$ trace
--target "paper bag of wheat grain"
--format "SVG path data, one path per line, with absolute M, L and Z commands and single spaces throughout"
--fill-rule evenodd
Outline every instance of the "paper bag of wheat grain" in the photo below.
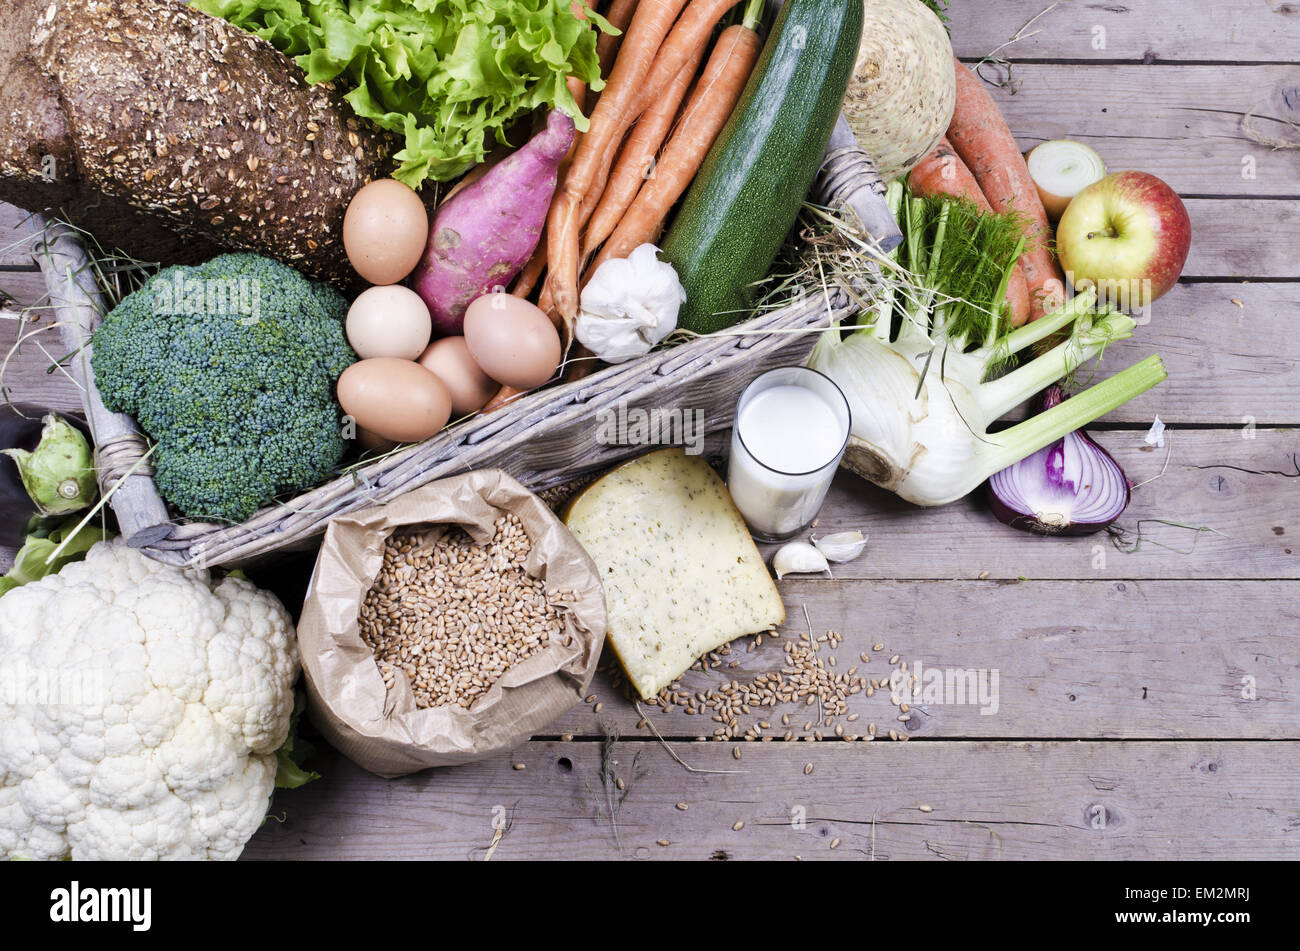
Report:
M 607 611 L 597 569 L 577 541 L 544 503 L 504 472 L 488 469 L 429 484 L 384 505 L 335 518 L 326 532 L 297 633 L 313 720 L 328 741 L 364 769 L 388 778 L 423 769 L 470 762 L 520 745 L 582 699 L 594 673 L 604 640 Z M 490 554 L 468 554 L 468 564 L 494 573 L 463 582 L 455 566 L 437 568 L 425 554 L 417 569 L 393 559 L 384 573 L 386 546 L 391 535 L 423 554 L 443 540 L 467 545 L 457 528 Z M 549 633 L 522 649 L 511 639 L 522 621 L 497 621 L 519 599 L 533 605 Z M 406 620 L 405 646 L 421 648 L 402 656 L 388 638 L 399 637 L 400 619 Z M 501 576 L 516 591 L 492 591 L 481 579 Z M 388 661 L 381 672 L 372 643 L 384 647 Z M 359 616 L 378 577 L 380 584 L 368 606 L 366 622 Z M 520 527 L 527 538 L 526 558 L 517 534 Z M 493 541 L 500 526 L 507 526 L 505 540 Z M 522 582 L 517 570 L 545 586 Z M 493 633 L 480 635 L 470 629 L 474 624 Z M 541 597 L 550 608 L 537 608 Z M 418 672 L 413 686 L 409 669 Z

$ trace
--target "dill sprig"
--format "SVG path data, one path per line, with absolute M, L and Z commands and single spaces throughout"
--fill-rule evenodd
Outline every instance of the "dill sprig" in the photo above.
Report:
M 901 254 L 913 275 L 922 282 L 927 293 L 921 300 L 912 300 L 911 317 L 917 323 L 961 346 L 974 345 L 993 346 L 1010 328 L 1006 291 L 1010 276 L 1026 245 L 1023 218 L 1014 212 L 998 213 L 984 212 L 969 200 L 942 196 L 905 198 L 901 206 L 905 244 Z

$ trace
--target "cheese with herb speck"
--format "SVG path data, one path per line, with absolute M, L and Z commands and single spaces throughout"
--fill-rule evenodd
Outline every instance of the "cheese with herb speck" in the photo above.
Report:
M 703 655 L 743 635 L 764 631 L 785 621 L 783 601 L 722 480 L 706 461 L 675 448 L 644 455 L 615 469 L 584 491 L 570 506 L 566 523 L 599 568 L 609 612 L 608 637 L 632 683 L 645 700 L 654 697 Z

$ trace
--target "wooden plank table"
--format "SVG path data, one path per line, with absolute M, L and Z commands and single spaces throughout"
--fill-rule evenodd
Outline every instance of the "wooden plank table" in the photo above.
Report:
M 1294 792 L 1300 777 L 1300 524 L 1299 345 L 1294 331 L 1300 288 L 1300 152 L 1258 146 L 1245 132 L 1243 116 L 1267 136 L 1300 138 L 1284 121 L 1300 121 L 1300 6 L 1275 0 L 1139 0 L 1128 4 L 1057 3 L 999 54 L 1014 61 L 1010 87 L 994 91 L 1021 145 L 1067 136 L 1092 143 L 1113 169 L 1140 168 L 1164 177 L 1184 196 L 1193 220 L 1195 243 L 1184 276 L 1134 338 L 1109 350 L 1104 372 L 1159 351 L 1170 368 L 1170 381 L 1107 417 L 1095 430 L 1139 486 L 1116 534 L 1070 539 L 1036 538 L 1000 526 L 979 499 L 920 511 L 850 476 L 839 477 L 821 517 L 822 529 L 861 528 L 872 538 L 867 554 L 829 578 L 781 581 L 790 619 L 777 637 L 736 641 L 718 668 L 683 678 L 692 691 L 777 670 L 789 638 L 838 630 L 837 667 L 888 678 L 893 657 L 915 669 L 969 672 L 996 695 L 915 697 L 904 723 L 886 688 L 850 699 L 848 717 L 812 725 L 825 739 L 800 742 L 813 708 L 757 708 L 743 727 L 769 723 L 758 740 L 715 741 L 709 716 L 631 704 L 606 667 L 591 689 L 594 697 L 519 750 L 478 764 L 383 782 L 326 749 L 316 762 L 325 779 L 275 798 L 274 815 L 245 852 L 250 858 L 714 858 L 1297 858 L 1300 811 Z M 1048 4 L 1046 0 L 955 0 L 954 47 L 970 63 L 1000 47 Z M 4 380 L 12 395 L 75 408 L 78 394 L 50 366 L 38 335 L 11 360 Z M 11 227 L 22 213 L 0 208 L 0 285 L 22 304 L 38 298 L 41 284 Z M 1147 446 L 1142 438 L 1156 413 L 1170 425 L 1165 450 Z M 0 322 L 5 351 L 20 328 L 12 306 Z

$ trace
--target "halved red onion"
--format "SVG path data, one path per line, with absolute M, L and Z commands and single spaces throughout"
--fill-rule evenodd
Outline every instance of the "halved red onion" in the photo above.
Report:
M 1086 535 L 1101 530 L 1116 520 L 1128 505 L 1131 493 L 1129 481 L 1115 459 L 1081 428 L 994 475 L 987 482 L 987 495 L 994 513 L 1002 522 L 1019 529 L 1044 534 Z M 1064 399 L 1060 386 L 1051 386 L 1044 394 L 1041 411 L 1047 411 Z

